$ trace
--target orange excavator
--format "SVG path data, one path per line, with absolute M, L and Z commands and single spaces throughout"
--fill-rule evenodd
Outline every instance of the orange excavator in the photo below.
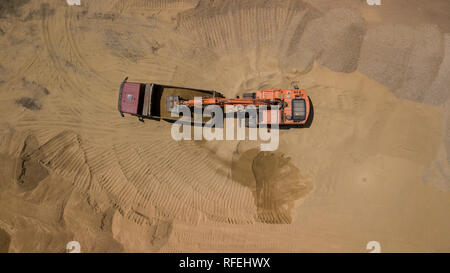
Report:
M 207 98 L 203 98 L 200 100 L 190 99 L 192 100 L 180 100 L 180 98 L 176 96 L 167 98 L 170 110 L 170 106 L 183 105 L 190 107 L 195 107 L 195 105 L 201 105 L 205 107 L 209 105 L 216 105 L 223 108 L 227 106 L 241 106 L 243 108 L 247 106 L 255 106 L 255 108 L 262 106 L 266 106 L 265 110 L 262 111 L 262 115 L 259 120 L 258 124 L 267 124 L 276 123 L 280 125 L 303 125 L 307 122 L 310 110 L 310 101 L 305 91 L 298 89 L 276 89 L 272 90 L 257 91 L 254 93 L 244 93 L 243 98 L 223 98 L 219 97 Z M 274 115 L 277 120 L 270 120 Z M 272 115 L 273 110 L 278 112 Z
M 170 113 L 174 107 L 183 105 L 192 108 L 200 105 L 204 107 L 211 105 L 216 105 L 222 108 L 229 106 L 236 106 L 242 109 L 248 106 L 253 106 L 257 109 L 264 105 L 263 114 L 259 117 L 257 124 L 260 125 L 276 123 L 281 126 L 296 127 L 309 127 L 312 120 L 312 105 L 310 100 L 305 91 L 295 87 L 292 89 L 277 89 L 258 91 L 251 93 L 244 93 L 242 98 L 226 98 L 221 94 L 215 91 L 195 89 L 171 86 L 152 83 L 137 83 L 127 82 L 126 78 L 122 83 L 120 89 L 118 106 L 120 114 L 126 113 L 137 116 L 142 120 L 145 118 L 173 120 L 167 113 Z M 276 111 L 275 115 L 272 115 L 271 111 Z M 164 101 L 165 96 L 165 104 L 160 102 Z M 275 120 L 270 119 L 275 116 Z

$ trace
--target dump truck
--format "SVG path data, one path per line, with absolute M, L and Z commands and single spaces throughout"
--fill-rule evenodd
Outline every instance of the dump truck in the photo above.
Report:
M 220 106 L 223 109 L 228 106 L 233 106 L 239 109 L 245 109 L 246 106 L 253 106 L 257 108 L 264 106 L 263 114 L 257 117 L 257 125 L 267 125 L 275 123 L 283 127 L 309 127 L 312 120 L 312 103 L 305 90 L 301 90 L 296 86 L 292 89 L 281 89 L 261 90 L 251 93 L 244 93 L 242 98 L 226 98 L 221 93 L 214 91 L 164 85 L 152 83 L 143 83 L 127 82 L 126 78 L 120 86 L 119 99 L 119 111 L 123 117 L 124 112 L 136 116 L 141 120 L 145 118 L 171 120 L 175 120 L 171 115 L 171 111 L 180 106 L 188 107 L 192 109 L 200 104 L 202 108 L 212 105 Z M 271 111 L 276 111 L 275 120 L 271 120 L 272 115 Z

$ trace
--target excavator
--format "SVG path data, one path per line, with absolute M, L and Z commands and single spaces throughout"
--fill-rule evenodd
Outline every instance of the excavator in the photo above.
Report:
M 244 93 L 242 98 L 226 98 L 220 93 L 215 91 L 165 85 L 153 83 L 146 83 L 128 82 L 126 77 L 120 87 L 118 105 L 118 110 L 123 117 L 125 113 L 137 116 L 142 122 L 145 118 L 152 119 L 175 120 L 171 115 L 172 110 L 176 107 L 183 106 L 193 108 L 199 105 L 203 108 L 210 105 L 215 105 L 224 108 L 228 106 L 232 106 L 242 109 L 247 106 L 253 106 L 257 108 L 264 106 L 263 115 L 259 117 L 257 124 L 260 125 L 277 124 L 283 127 L 309 127 L 312 119 L 312 103 L 305 90 L 299 89 L 297 85 L 292 89 L 279 89 L 261 90 L 251 93 Z M 271 110 L 276 111 L 276 115 L 272 115 Z M 276 116 L 276 120 L 270 120 L 272 116 Z

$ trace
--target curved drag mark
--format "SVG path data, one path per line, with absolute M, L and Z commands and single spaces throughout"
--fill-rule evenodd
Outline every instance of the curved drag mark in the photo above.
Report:
M 69 131 L 64 131 L 50 137 L 44 144 L 26 153 L 29 160 L 40 164 L 71 181 L 75 188 L 83 193 L 88 193 L 92 191 L 93 183 L 101 188 L 103 193 L 107 193 L 109 204 L 115 208 L 125 217 L 141 226 L 153 225 L 154 219 L 166 220 L 177 219 L 190 223 L 197 223 L 200 214 L 213 221 L 227 223 L 251 223 L 254 215 L 244 212 L 253 211 L 250 197 L 244 189 L 230 180 L 227 175 L 216 171 L 219 167 L 217 162 L 211 161 L 210 152 L 203 149 L 199 150 L 197 145 L 191 143 L 180 145 L 170 140 L 141 141 L 141 143 L 129 142 L 118 145 L 101 147 L 84 140 L 76 133 Z M 206 179 L 199 181 L 200 175 Z
M 70 9 L 66 9 L 64 18 L 66 19 L 64 20 L 65 26 L 65 34 L 69 43 L 70 49 L 71 47 L 71 52 L 75 59 L 83 68 L 88 68 L 89 72 L 93 74 L 99 79 L 106 83 L 108 82 L 108 80 L 102 76 L 99 72 L 92 68 L 86 60 L 82 53 L 74 36 L 72 22 L 73 24 L 73 10 L 69 8 Z
M 33 56 L 23 63 L 23 65 L 19 65 L 19 69 L 12 75 L 10 75 L 4 83 L 6 85 L 2 88 L 5 90 L 9 90 L 12 85 L 12 84 L 16 82 L 24 76 L 31 68 L 35 64 L 39 57 L 39 54 L 34 54 Z M 3 29 L 6 33 L 14 33 L 19 30 L 17 29 L 18 23 L 14 23 L 11 28 L 7 30 Z M 11 16 L 8 20 L 12 20 L 16 22 L 20 20 Z M 10 58 L 6 55 L 1 57 L 3 58 Z M 2 53 L 7 53 L 7 51 L 2 51 Z
M 174 9 L 186 9 L 194 7 L 194 1 L 186 0 L 169 0 L 171 1 L 161 0 L 119 0 L 114 3 L 114 9 L 123 11 L 130 8 L 149 9 L 161 10 Z
M 56 72 L 59 77 L 68 88 L 61 87 L 61 91 L 70 90 L 76 91 L 68 93 L 71 96 L 76 96 L 76 98 L 82 100 L 86 103 L 95 104 L 96 108 L 110 109 L 110 105 L 103 101 L 98 99 L 94 92 L 85 84 L 83 84 L 83 80 L 79 79 L 79 75 L 76 73 L 71 73 L 69 74 L 61 57 L 59 56 L 73 55 L 73 49 L 70 42 L 70 34 L 67 33 L 67 28 L 64 28 L 63 34 L 65 39 L 69 44 L 69 52 L 65 52 L 62 54 L 57 54 L 65 45 L 61 41 L 57 42 L 54 37 L 58 32 L 50 27 L 58 25 L 58 20 L 62 20 L 61 16 L 66 17 L 62 13 L 57 11 L 52 16 L 48 16 L 50 8 L 48 4 L 41 4 L 42 14 L 42 30 L 45 44 L 50 58 L 57 71 Z M 76 111 L 76 105 L 71 104 L 67 107 L 73 112 Z M 50 25 L 50 18 L 51 19 L 56 22 Z M 59 44 L 59 46 L 55 46 L 55 44 Z
M 20 69 L 5 82 L 6 86 L 3 88 L 6 90 L 8 90 L 14 82 L 16 82 L 22 78 L 23 78 L 23 75 L 27 75 L 26 74 L 36 62 L 39 57 L 39 54 L 37 54 L 33 56 L 30 61 L 25 63 Z

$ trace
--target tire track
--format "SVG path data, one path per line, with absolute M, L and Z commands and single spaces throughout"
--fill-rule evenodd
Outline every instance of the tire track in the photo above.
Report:
M 146 9 L 166 10 L 171 9 L 188 9 L 194 7 L 193 1 L 181 0 L 125 0 L 118 0 L 114 5 L 114 9 L 125 10 L 133 8 Z
M 70 52 L 74 55 L 77 62 L 84 68 L 88 69 L 90 73 L 91 73 L 104 83 L 108 83 L 109 81 L 104 77 L 90 65 L 89 64 L 81 52 L 74 36 L 72 24 L 73 22 L 73 9 L 66 9 L 65 12 L 64 20 L 65 28 L 65 36 L 66 36 L 69 43 L 71 50 Z
M 65 92 L 70 96 L 77 95 L 79 99 L 84 101 L 88 104 L 95 104 L 97 108 L 102 108 L 107 109 L 109 108 L 107 104 L 98 100 L 93 91 L 86 85 L 81 83 L 84 82 L 78 78 L 77 73 L 73 73 L 69 76 L 67 70 L 60 57 L 61 56 L 73 55 L 73 52 L 70 48 L 70 42 L 66 37 L 71 36 L 65 31 L 58 33 L 62 36 L 61 41 L 66 41 L 69 45 L 69 51 L 62 54 L 58 54 L 60 48 L 64 47 L 64 43 L 59 42 L 59 47 L 55 46 L 56 42 L 54 36 L 58 34 L 56 30 L 51 30 L 50 24 L 50 20 L 52 20 L 52 26 L 58 25 L 58 21 L 66 20 L 64 14 L 58 10 L 53 16 L 49 16 L 44 13 L 42 17 L 42 33 L 47 51 L 52 62 L 56 69 L 56 71 L 62 80 L 61 86 L 67 86 L 67 88 L 61 88 L 61 92 L 67 89 L 77 92 Z M 77 108 L 71 105 L 65 107 L 70 109 Z

